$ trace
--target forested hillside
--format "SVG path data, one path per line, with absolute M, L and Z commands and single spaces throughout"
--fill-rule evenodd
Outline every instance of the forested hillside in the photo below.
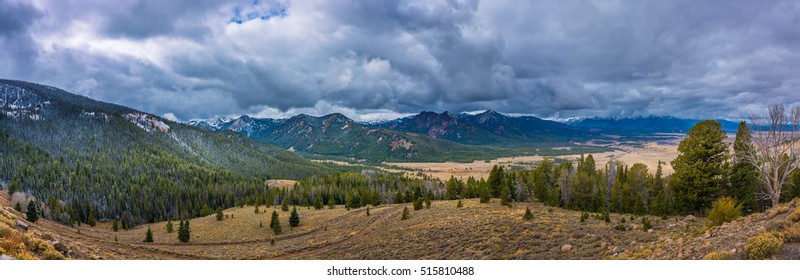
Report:
M 46 215 L 66 223 L 105 219 L 119 219 L 127 226 L 150 221 L 198 216 L 208 209 L 243 204 L 248 197 L 266 194 L 264 179 L 285 178 L 296 179 L 316 174 L 330 174 L 345 169 L 311 162 L 283 149 L 253 140 L 239 134 L 230 132 L 213 132 L 169 121 L 128 108 L 92 100 L 51 87 L 16 81 L 1 80 L 0 85 L 0 162 L 0 178 L 8 182 L 11 189 L 29 193 L 47 204 Z

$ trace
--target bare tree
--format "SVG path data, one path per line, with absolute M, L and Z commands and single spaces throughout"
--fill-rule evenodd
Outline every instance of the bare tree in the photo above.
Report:
M 792 171 L 800 168 L 800 153 L 798 145 L 800 138 L 800 107 L 795 107 L 789 112 L 782 104 L 770 105 L 767 116 L 752 116 L 750 120 L 754 132 L 751 138 L 753 145 L 746 149 L 744 160 L 748 161 L 754 165 L 758 171 L 761 184 L 760 199 L 769 199 L 774 207 L 779 203 L 783 185 L 788 184 L 788 178 Z

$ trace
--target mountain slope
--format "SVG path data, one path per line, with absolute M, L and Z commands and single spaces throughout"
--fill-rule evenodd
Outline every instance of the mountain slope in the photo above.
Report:
M 296 179 L 312 175 L 327 174 L 336 171 L 331 167 L 311 162 L 283 149 L 231 132 L 214 132 L 166 120 L 122 106 L 96 101 L 51 87 L 18 81 L 0 80 L 0 162 L 0 179 L 7 181 L 18 190 L 32 194 L 42 201 L 48 201 L 54 218 L 66 223 L 75 221 L 86 222 L 90 213 L 97 219 L 121 219 L 129 225 L 160 219 L 197 216 L 207 209 L 219 206 L 228 207 L 245 202 L 249 197 L 265 193 L 263 180 L 274 177 Z
M 269 119 L 260 119 L 243 116 L 237 119 L 224 121 L 194 121 L 189 124 L 214 130 L 229 130 L 238 132 L 257 140 L 267 142 L 294 152 L 310 156 L 316 156 L 363 159 L 374 162 L 391 161 L 468 161 L 489 158 L 501 155 L 510 155 L 511 151 L 470 146 L 410 133 L 381 128 L 368 127 L 352 120 L 341 114 L 336 113 L 318 117 L 301 114 L 288 119 L 279 120 Z
M 586 133 L 567 125 L 530 116 L 514 117 L 506 116 L 491 110 L 482 113 L 473 115 L 465 114 L 453 115 L 448 112 L 439 114 L 432 112 L 425 112 L 409 117 L 382 122 L 376 125 L 379 127 L 427 135 L 433 138 L 444 139 L 460 143 L 474 145 L 484 145 L 514 147 L 527 146 L 538 146 L 555 143 L 564 143 L 586 137 Z

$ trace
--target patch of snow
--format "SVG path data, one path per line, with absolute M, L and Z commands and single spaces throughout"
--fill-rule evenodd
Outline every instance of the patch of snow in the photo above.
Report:
M 164 133 L 169 132 L 170 128 L 167 124 L 152 116 L 147 114 L 136 112 L 138 113 L 131 113 L 124 115 L 124 118 L 130 121 L 146 131 L 151 132 L 157 130 Z

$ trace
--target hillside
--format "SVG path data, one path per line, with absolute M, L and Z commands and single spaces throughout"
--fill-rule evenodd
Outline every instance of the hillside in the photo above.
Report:
M 52 87 L 17 81 L 0 80 L 0 154 L 2 158 L 0 178 L 19 190 L 32 194 L 52 207 L 54 216 L 64 223 L 86 221 L 91 212 L 97 220 L 120 219 L 130 225 L 170 217 L 199 215 L 202 208 L 229 207 L 242 202 L 249 196 L 264 192 L 263 179 L 277 178 L 296 179 L 312 175 L 329 174 L 346 168 L 329 166 L 309 161 L 283 149 L 231 132 L 214 132 L 170 121 L 126 107 L 96 101 Z
M 434 112 L 423 112 L 413 116 L 378 123 L 374 126 L 396 130 L 427 135 L 433 138 L 444 139 L 460 143 L 474 145 L 485 145 L 511 147 L 523 147 L 561 145 L 568 145 L 570 141 L 584 139 L 589 135 L 580 130 L 561 123 L 544 120 L 531 116 L 511 117 L 489 110 L 481 113 L 472 115 L 468 114 L 461 114 L 455 115 L 445 112 L 438 114 Z
M 393 204 L 371 207 L 368 217 L 365 208 L 346 210 L 341 204 L 332 209 L 319 210 L 298 208 L 302 222 L 298 228 L 289 228 L 288 213 L 276 208 L 261 208 L 257 215 L 252 206 L 224 209 L 225 219 L 218 222 L 213 215 L 192 219 L 192 240 L 188 243 L 179 243 L 175 233 L 167 233 L 164 222 L 139 226 L 132 229 L 113 232 L 109 223 L 101 223 L 94 227 L 83 225 L 74 228 L 44 220 L 33 227 L 39 234 L 46 234 L 66 245 L 73 252 L 69 257 L 95 259 L 535 259 L 700 259 L 713 252 L 737 250 L 733 258 L 743 258 L 742 249 L 750 238 L 769 230 L 800 226 L 797 222 L 790 222 L 789 217 L 799 211 L 797 202 L 781 205 L 785 209 L 778 214 L 763 213 L 749 216 L 707 231 L 706 219 L 680 216 L 667 218 L 649 217 L 653 230 L 643 231 L 639 216 L 611 214 L 611 223 L 590 217 L 581 223 L 580 212 L 548 207 L 538 203 L 515 203 L 512 208 L 501 206 L 497 199 L 485 205 L 475 200 L 464 200 L 464 208 L 456 208 L 456 201 L 434 201 L 429 209 L 411 211 L 409 220 L 400 220 L 403 207 L 411 208 L 411 204 Z M 787 242 L 776 258 L 797 259 L 798 239 L 785 234 Z M 267 226 L 273 209 L 279 213 L 284 233 L 274 235 Z M 148 227 L 154 231 L 154 243 L 141 242 Z M 534 218 L 530 220 L 521 219 L 527 206 L 533 210 Z M 0 204 L 7 205 L 6 192 L 0 192 Z M 620 223 L 625 230 L 615 229 Z M 276 245 L 269 245 L 274 238 Z
M 319 117 L 302 114 L 284 120 L 254 118 L 245 116 L 235 119 L 221 119 L 201 121 L 193 121 L 188 124 L 212 130 L 226 130 L 235 131 L 254 139 L 268 143 L 310 157 L 331 157 L 345 159 L 355 158 L 377 163 L 385 161 L 469 161 L 493 158 L 506 155 L 530 153 L 532 152 L 470 146 L 423 135 L 382 128 L 368 127 L 341 114 L 335 113 Z

